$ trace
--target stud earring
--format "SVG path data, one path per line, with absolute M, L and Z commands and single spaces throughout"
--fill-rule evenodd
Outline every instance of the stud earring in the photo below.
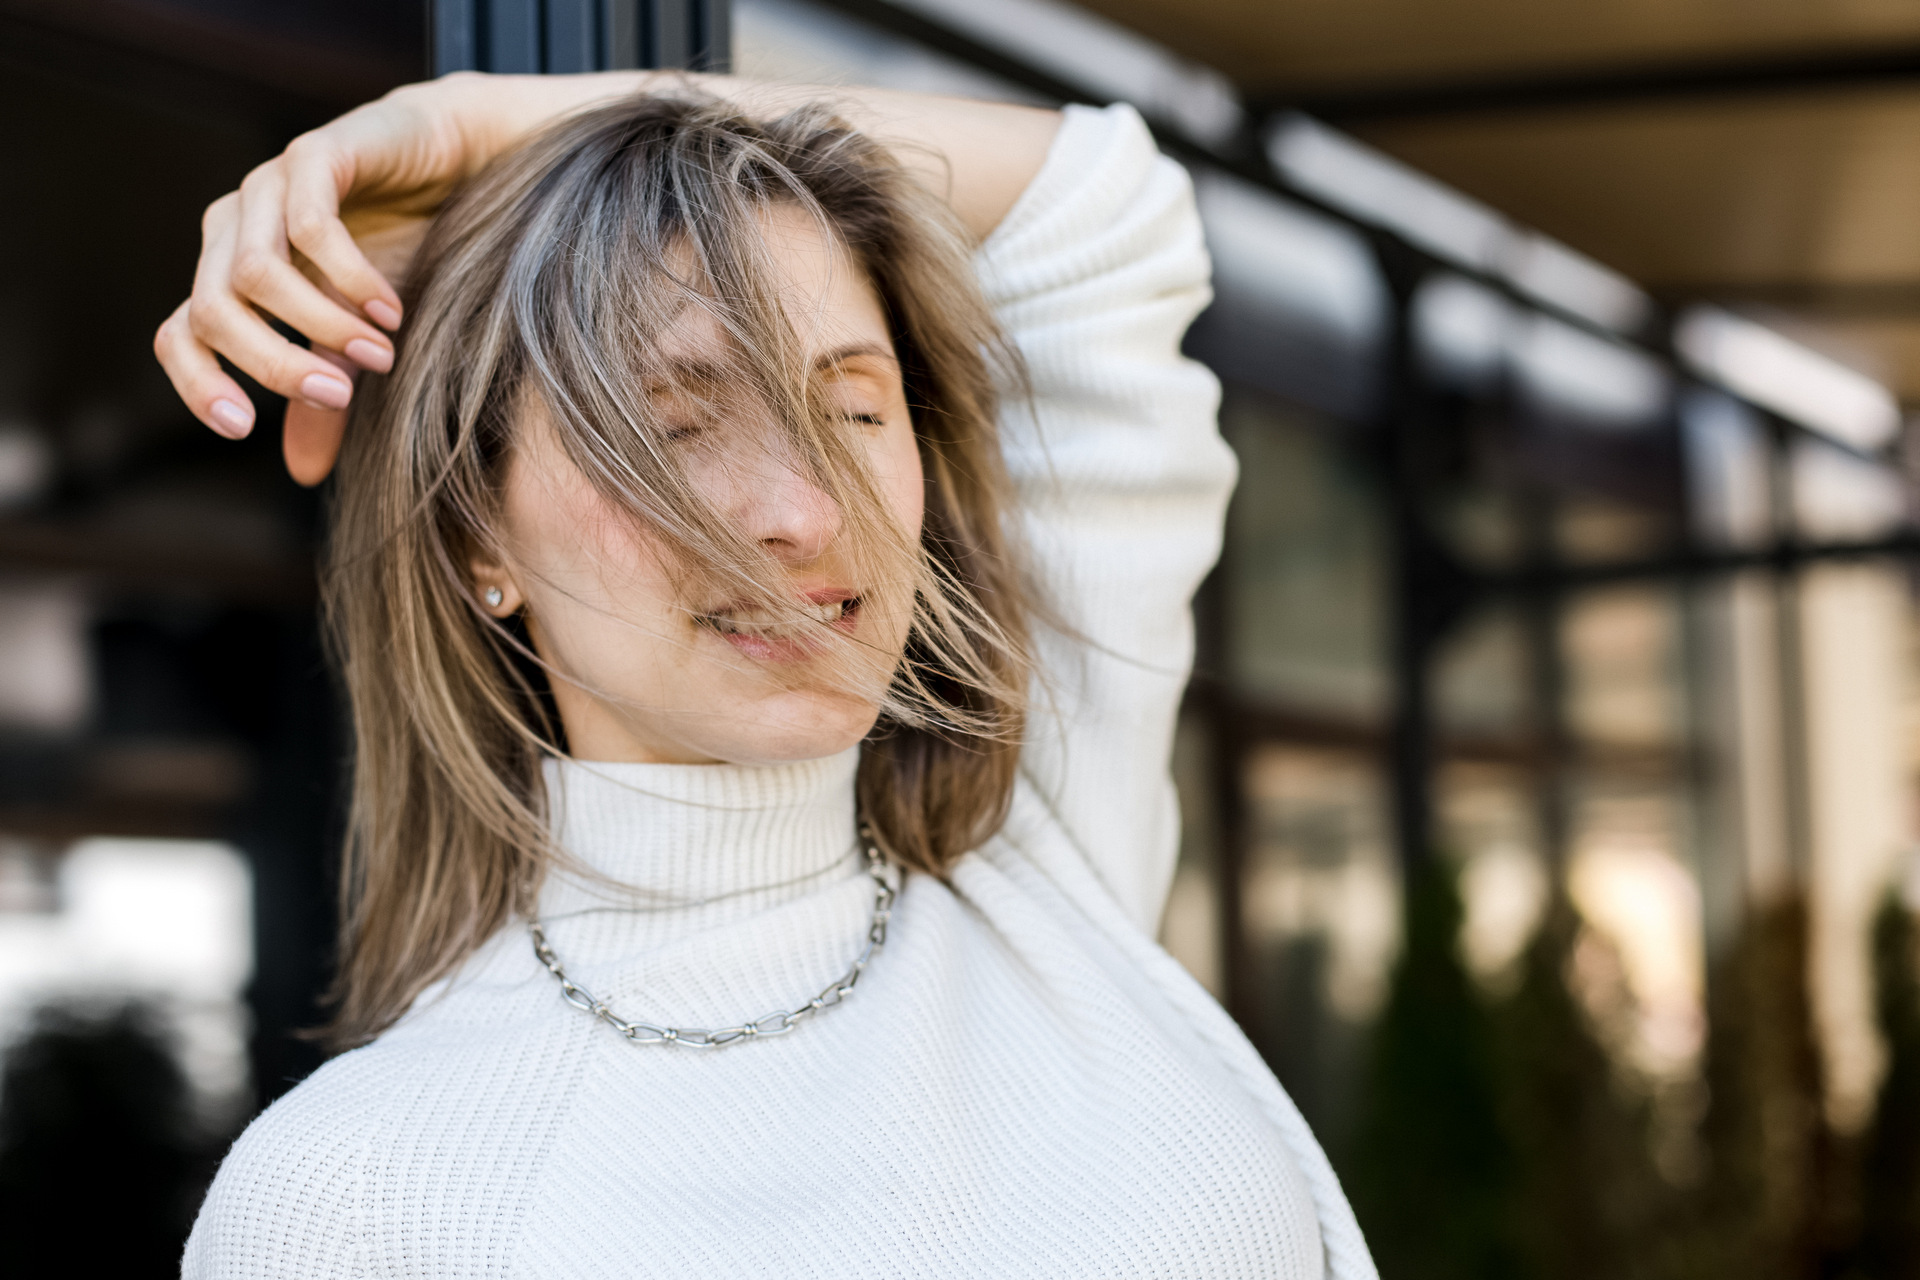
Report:
M 504 594 L 498 586 L 486 588 L 483 598 L 488 608 L 497 608 L 504 602 Z

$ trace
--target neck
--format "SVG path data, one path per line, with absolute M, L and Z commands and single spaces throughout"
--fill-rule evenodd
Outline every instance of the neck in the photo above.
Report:
M 601 912 L 670 910 L 748 896 L 762 901 L 805 890 L 809 883 L 851 863 L 857 847 L 854 781 L 860 751 L 856 748 L 832 757 L 775 765 L 549 761 L 546 776 L 556 838 L 568 861 L 554 870 L 541 894 L 540 912 L 547 919 Z

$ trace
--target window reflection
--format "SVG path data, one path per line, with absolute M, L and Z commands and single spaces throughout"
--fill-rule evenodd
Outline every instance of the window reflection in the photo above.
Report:
M 1236 178 L 1203 168 L 1195 172 L 1196 194 L 1215 268 L 1215 300 L 1190 331 L 1188 342 L 1219 374 L 1239 385 L 1287 398 L 1293 403 L 1356 421 L 1377 411 L 1392 302 L 1368 244 L 1351 228 Z
M 1680 739 L 1683 713 L 1678 685 L 1680 644 L 1678 601 L 1670 587 L 1624 587 L 1581 594 L 1565 607 L 1561 627 L 1566 676 L 1566 718 L 1571 731 L 1583 743 L 1597 749 L 1673 748 Z
M 1457 627 L 1436 661 L 1434 697 L 1437 717 L 1444 733 L 1456 736 L 1509 738 L 1528 731 L 1532 716 L 1531 660 L 1525 620 L 1518 605 L 1504 600 L 1477 611 Z
M 1223 409 L 1223 423 L 1241 464 L 1241 480 L 1230 519 L 1230 546 L 1224 569 L 1229 603 L 1228 644 L 1233 679 L 1242 690 L 1289 709 L 1375 722 L 1385 713 L 1385 561 L 1377 494 L 1351 459 L 1343 454 L 1326 422 L 1262 399 L 1237 394 Z
M 1538 927 L 1547 904 L 1550 875 L 1540 837 L 1537 806 L 1529 772 L 1512 766 L 1454 761 L 1440 772 L 1438 803 L 1442 850 L 1456 865 L 1464 915 L 1460 942 L 1462 958 L 1481 984 L 1495 994 L 1509 994 L 1517 981 L 1520 955 Z
M 1773 532 L 1774 516 L 1766 428 L 1757 411 L 1725 395 L 1698 389 L 1683 400 L 1682 419 L 1695 536 L 1708 548 L 1753 548 L 1764 544 Z
M 1601 776 L 1587 777 L 1575 804 L 1567 876 L 1568 894 L 1590 933 L 1572 955 L 1574 988 L 1609 1047 L 1644 1074 L 1655 1079 L 1685 1079 L 1697 1071 L 1704 1042 L 1704 957 L 1698 884 L 1683 858 L 1684 804 L 1669 785 Z
M 1262 977 L 1249 1002 L 1249 1030 L 1313 1121 L 1337 1135 L 1352 1119 L 1353 1087 L 1366 1027 L 1380 1008 L 1400 932 L 1400 884 L 1386 826 L 1382 780 L 1377 764 L 1365 755 L 1275 743 L 1256 748 L 1242 767 L 1250 828 L 1240 898 L 1250 960 Z

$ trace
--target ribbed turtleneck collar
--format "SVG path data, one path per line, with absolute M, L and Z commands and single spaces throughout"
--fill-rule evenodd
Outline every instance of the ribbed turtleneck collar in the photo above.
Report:
M 541 891 L 540 914 L 551 921 L 570 914 L 621 907 L 666 910 L 747 895 L 767 900 L 803 893 L 849 859 L 857 848 L 854 782 L 860 750 L 855 748 L 831 757 L 770 766 L 636 764 L 550 761 L 545 766 L 550 808 L 559 845 L 582 866 L 614 883 L 608 886 L 556 868 Z

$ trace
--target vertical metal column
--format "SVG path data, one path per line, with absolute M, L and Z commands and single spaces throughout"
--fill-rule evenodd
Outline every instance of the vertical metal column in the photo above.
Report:
M 1417 351 L 1413 323 L 1415 295 L 1430 269 L 1426 259 L 1385 236 L 1374 236 L 1374 248 L 1393 299 L 1388 385 L 1378 429 L 1386 470 L 1392 544 L 1392 722 L 1386 762 L 1397 851 L 1405 880 L 1409 885 L 1435 861 L 1438 849 L 1434 779 L 1439 758 L 1434 710 L 1433 669 L 1442 644 L 1473 603 L 1477 585 L 1433 527 L 1433 494 L 1443 421 Z
M 1813 851 L 1812 772 L 1802 586 L 1808 566 L 1798 554 L 1803 544 L 1796 511 L 1792 465 L 1794 425 L 1768 412 L 1768 475 L 1773 522 L 1771 531 L 1775 547 L 1786 553 L 1778 558 L 1773 580 L 1777 667 L 1784 774 L 1782 785 L 1786 822 L 1786 841 L 1792 893 L 1803 898 L 1811 892 Z
M 680 68 L 699 71 L 725 71 L 730 65 L 730 0 L 429 0 L 432 70 L 437 75 L 464 69 L 505 73 L 558 73 L 637 68 Z

